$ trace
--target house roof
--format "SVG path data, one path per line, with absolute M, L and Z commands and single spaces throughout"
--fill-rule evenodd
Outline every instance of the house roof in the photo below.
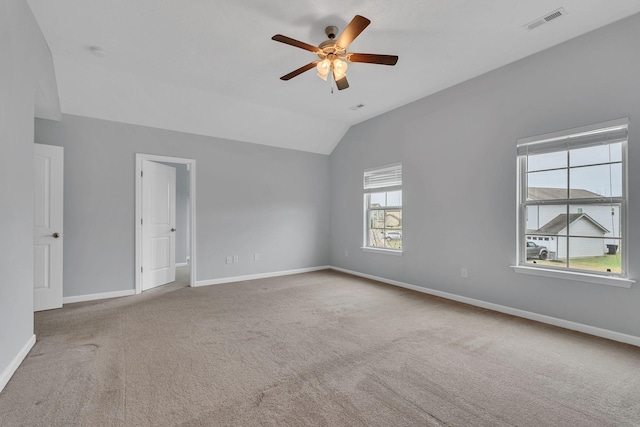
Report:
M 387 0 L 349 1 L 330 0 L 218 1 L 125 1 L 27 0 L 53 54 L 62 113 L 313 152 L 329 154 L 351 126 L 632 15 L 640 11 L 639 0 L 584 1 L 580 0 L 492 1 L 408 0 L 393 3 Z M 270 40 L 278 33 L 315 46 L 326 40 L 325 27 L 334 24 L 341 32 L 357 13 L 371 19 L 371 24 L 349 47 L 349 51 L 400 56 L 396 67 L 351 62 L 347 73 L 350 89 L 331 93 L 330 83 L 321 81 L 312 70 L 286 82 L 278 78 L 319 58 L 310 52 Z M 567 13 L 548 22 L 542 19 L 562 5 Z M 529 31 L 526 25 L 544 21 L 544 25 Z M 101 48 L 102 55 L 92 53 L 91 46 Z
M 531 187 L 528 187 L 527 200 L 542 200 L 565 199 L 567 195 L 566 188 Z M 606 196 L 583 189 L 570 189 L 570 198 L 601 198 Z
M 567 227 L 567 214 L 560 214 L 554 218 L 539 229 L 530 233 L 532 234 L 538 233 L 543 234 L 556 234 Z M 604 227 L 588 215 L 584 213 L 569 213 L 568 223 L 571 224 L 583 218 L 602 230 L 605 233 L 610 231 Z

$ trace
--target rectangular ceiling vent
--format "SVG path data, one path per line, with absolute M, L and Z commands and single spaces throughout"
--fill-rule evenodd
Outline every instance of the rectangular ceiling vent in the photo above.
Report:
M 365 106 L 364 104 L 359 104 L 354 106 L 353 106 L 348 109 L 355 111 Z
M 529 30 L 532 30 L 546 23 L 558 18 L 567 14 L 566 10 L 564 8 L 560 8 L 556 10 L 549 13 L 544 16 L 533 21 L 523 26 Z

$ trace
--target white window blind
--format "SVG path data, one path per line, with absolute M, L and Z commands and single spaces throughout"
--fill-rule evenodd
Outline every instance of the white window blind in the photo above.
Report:
M 517 152 L 518 156 L 525 155 L 531 155 L 548 153 L 566 149 L 582 148 L 599 145 L 611 144 L 626 141 L 628 136 L 628 119 L 623 119 L 602 124 L 607 127 L 575 133 L 571 133 L 572 131 L 561 132 L 556 135 L 548 135 L 540 137 L 533 137 L 524 139 L 518 141 Z
M 373 169 L 366 170 L 364 173 L 364 189 L 367 190 L 402 186 L 402 163 L 398 164 L 390 165 Z

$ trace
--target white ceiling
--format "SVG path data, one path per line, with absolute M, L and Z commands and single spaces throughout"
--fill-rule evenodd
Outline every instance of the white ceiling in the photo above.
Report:
M 326 154 L 331 153 L 350 126 L 640 11 L 639 0 L 288 0 L 100 0 L 28 0 L 53 54 L 62 112 L 71 114 Z M 331 94 L 329 86 L 311 70 L 285 83 L 279 77 L 315 59 L 313 53 L 270 40 L 276 32 L 315 45 L 325 40 L 324 27 L 336 24 L 341 31 L 356 13 L 371 19 L 371 24 L 352 44 L 348 51 L 398 55 L 400 59 L 395 67 L 352 62 L 347 73 L 351 88 Z M 563 6 L 568 14 L 529 32 L 522 26 Z M 89 46 L 100 46 L 107 54 L 102 59 L 90 53 Z M 366 106 L 357 111 L 348 109 L 360 103 Z

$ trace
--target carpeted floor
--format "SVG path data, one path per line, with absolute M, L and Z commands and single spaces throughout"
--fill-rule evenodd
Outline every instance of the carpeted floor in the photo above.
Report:
M 63 309 L 35 314 L 37 343 L 0 396 L 0 425 L 5 426 L 400 426 L 640 426 L 640 348 L 596 338 L 330 271 L 313 273 L 190 289 L 179 282 L 132 297 L 66 305 Z

